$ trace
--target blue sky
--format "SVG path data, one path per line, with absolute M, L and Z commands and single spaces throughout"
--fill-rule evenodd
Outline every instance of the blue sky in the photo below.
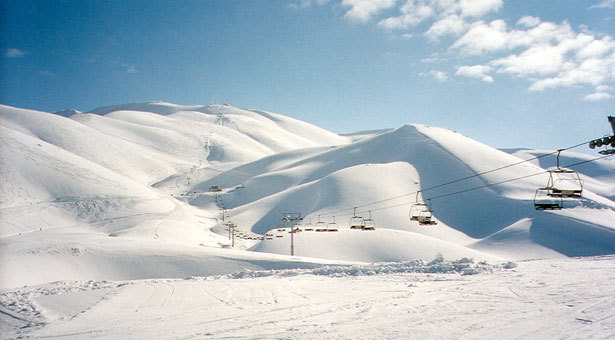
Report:
M 416 0 L 184 1 L 54 1 L 0 0 L 0 104 L 52 112 L 72 107 L 84 111 L 101 106 L 135 102 L 160 100 L 181 104 L 208 104 L 213 96 L 218 102 L 245 108 L 254 108 L 288 115 L 339 133 L 401 126 L 410 122 L 447 127 L 495 147 L 524 147 L 551 148 L 566 147 L 610 132 L 605 115 L 615 113 L 615 0 L 584 1 L 576 0 L 529 1 L 523 0 Z

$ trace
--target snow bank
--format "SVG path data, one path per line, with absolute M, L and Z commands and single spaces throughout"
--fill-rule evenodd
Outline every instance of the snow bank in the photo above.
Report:
M 418 260 L 388 263 L 384 263 L 360 265 L 329 265 L 311 269 L 272 270 L 266 271 L 259 271 L 247 270 L 231 274 L 223 277 L 239 279 L 275 276 L 280 277 L 285 277 L 301 275 L 313 275 L 333 277 L 382 275 L 413 273 L 428 273 L 474 275 L 481 273 L 491 272 L 494 270 L 516 268 L 515 262 L 508 262 L 496 265 L 493 265 L 483 261 L 476 263 L 472 258 L 463 258 L 456 260 L 446 260 L 441 255 L 429 262 Z

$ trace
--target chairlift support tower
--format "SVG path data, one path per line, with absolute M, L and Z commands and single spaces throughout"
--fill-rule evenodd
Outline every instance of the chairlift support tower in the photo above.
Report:
M 284 213 L 284 216 L 282 220 L 284 222 L 290 222 L 291 226 L 291 230 L 290 232 L 291 236 L 290 255 L 294 257 L 294 240 L 295 226 L 297 222 L 302 220 L 301 215 L 300 213 Z
M 611 155 L 615 154 L 615 116 L 608 116 L 607 118 L 610 124 L 612 129 L 613 135 L 609 136 L 607 135 L 601 138 L 596 139 L 589 142 L 590 149 L 594 149 L 596 147 L 604 147 L 604 149 L 597 152 L 603 155 Z

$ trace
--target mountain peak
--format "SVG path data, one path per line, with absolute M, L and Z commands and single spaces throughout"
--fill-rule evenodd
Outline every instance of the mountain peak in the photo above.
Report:
M 73 115 L 82 113 L 81 111 L 74 109 L 70 108 L 72 109 L 67 109 L 55 112 L 53 114 L 66 117 L 69 117 Z

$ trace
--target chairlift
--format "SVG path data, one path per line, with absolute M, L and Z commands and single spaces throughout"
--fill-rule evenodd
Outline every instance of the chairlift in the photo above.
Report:
M 332 222 L 328 224 L 326 231 L 329 232 L 337 232 L 338 230 L 337 223 L 335 221 L 335 216 L 332 217 Z
M 311 218 L 309 218 L 308 223 L 304 225 L 304 231 L 313 231 L 314 229 L 313 224 L 312 226 Z
M 561 196 L 557 196 L 551 195 L 549 193 L 551 189 L 547 187 L 539 188 L 535 191 L 534 201 L 534 205 L 536 210 L 561 210 L 563 207 L 563 201 Z
M 548 195 L 556 197 L 581 197 L 582 195 L 583 183 L 578 173 L 573 170 L 562 168 L 559 165 L 559 155 L 562 150 L 560 149 L 557 154 L 556 169 L 548 170 L 549 176 L 548 182 L 545 188 Z
M 421 225 L 434 225 L 438 223 L 433 219 L 433 212 L 431 209 L 430 199 L 426 202 L 418 202 L 418 196 L 420 192 L 418 190 L 416 197 L 416 202 L 412 205 L 409 213 L 411 221 L 417 221 Z
M 318 217 L 318 221 L 315 225 L 315 231 L 318 232 L 323 232 L 327 231 L 327 223 L 323 221 L 320 220 L 320 214 Z
M 357 216 L 356 211 L 357 208 L 355 206 L 354 209 L 353 215 L 350 220 L 349 223 L 350 230 L 351 229 L 364 229 L 365 227 L 365 221 L 363 217 Z
M 374 220 L 373 220 L 371 215 L 371 211 L 369 211 L 369 218 L 365 219 L 364 220 L 364 225 L 362 230 L 375 230 L 376 225 Z

